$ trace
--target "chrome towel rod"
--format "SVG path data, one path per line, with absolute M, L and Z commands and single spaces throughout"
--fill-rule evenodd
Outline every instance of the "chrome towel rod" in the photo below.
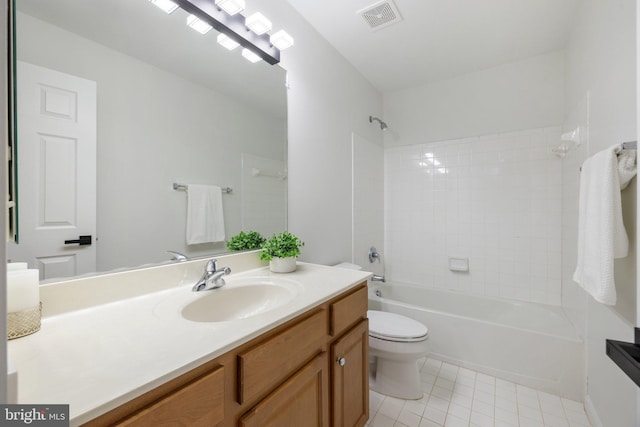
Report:
M 637 141 L 628 141 L 630 142 L 625 142 L 621 144 L 623 150 L 630 149 L 637 149 Z
M 624 142 L 620 144 L 621 149 L 624 150 L 637 150 L 637 141 L 627 141 L 629 142 Z M 580 167 L 579 170 L 582 171 L 582 167 Z
M 177 191 L 186 191 L 189 185 L 177 183 L 173 183 L 173 189 Z M 232 188 L 228 187 L 222 187 L 221 190 L 224 193 L 232 193 Z

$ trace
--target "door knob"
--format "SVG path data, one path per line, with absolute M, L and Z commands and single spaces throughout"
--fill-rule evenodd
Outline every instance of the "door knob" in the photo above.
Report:
M 344 366 L 346 363 L 346 359 L 343 357 L 339 357 L 336 359 L 336 363 L 340 366 Z
M 64 243 L 65 245 L 70 244 L 87 245 L 91 245 L 92 243 L 92 236 L 90 235 L 82 235 L 84 236 L 79 236 L 79 239 L 73 240 L 65 240 Z

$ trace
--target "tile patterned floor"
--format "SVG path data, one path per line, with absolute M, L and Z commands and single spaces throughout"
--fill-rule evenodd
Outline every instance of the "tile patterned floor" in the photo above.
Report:
M 374 427 L 591 427 L 582 403 L 519 385 L 487 375 L 429 358 L 421 361 L 421 378 L 425 394 L 421 400 L 404 400 L 385 396 L 373 391 L 370 392 L 370 416 L 367 426 Z

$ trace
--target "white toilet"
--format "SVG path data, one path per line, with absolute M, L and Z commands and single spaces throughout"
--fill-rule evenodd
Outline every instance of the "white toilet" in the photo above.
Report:
M 397 314 L 373 310 L 368 310 L 369 328 L 370 382 L 370 389 L 386 395 L 404 399 L 419 399 L 423 398 L 423 393 L 417 360 L 429 354 L 428 343 L 428 330 L 426 326 L 416 320 Z M 339 263 L 335 267 L 357 270 L 362 270 L 359 265 L 348 263 Z
M 369 326 L 370 370 L 370 389 L 383 394 L 404 399 L 421 399 L 423 394 L 417 360 L 429 354 L 428 343 L 428 329 L 422 323 L 401 315 L 373 310 L 368 310 Z

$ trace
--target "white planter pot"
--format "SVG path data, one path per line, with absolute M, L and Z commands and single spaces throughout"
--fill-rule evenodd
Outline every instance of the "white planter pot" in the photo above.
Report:
M 273 258 L 270 262 L 270 271 L 277 273 L 287 273 L 292 272 L 296 270 L 296 257 L 289 257 L 287 258 Z

